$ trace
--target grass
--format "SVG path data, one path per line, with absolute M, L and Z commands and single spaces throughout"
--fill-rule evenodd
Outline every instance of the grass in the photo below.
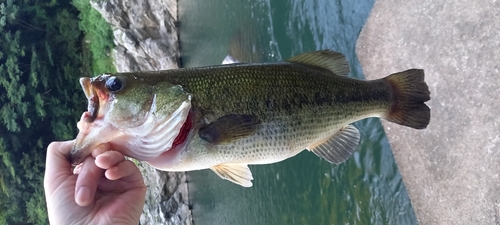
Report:
M 84 51 L 83 63 L 89 67 L 93 75 L 104 73 L 116 72 L 116 68 L 113 64 L 113 60 L 110 53 L 114 46 L 111 26 L 104 20 L 98 11 L 91 7 L 90 0 L 72 0 L 72 4 L 80 11 L 79 20 L 80 18 L 80 28 L 85 34 L 84 42 L 82 42 L 83 51 Z

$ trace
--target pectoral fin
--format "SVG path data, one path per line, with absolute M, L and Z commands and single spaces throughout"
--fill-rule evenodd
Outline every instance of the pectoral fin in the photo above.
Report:
M 209 168 L 213 171 L 220 177 L 223 179 L 228 180 L 244 187 L 251 187 L 252 185 L 251 179 L 252 181 L 253 179 L 252 174 L 250 170 L 247 165 L 248 164 L 239 164 L 228 163 L 224 164 L 222 164 Z
M 355 151 L 359 143 L 360 138 L 360 134 L 357 128 L 351 125 L 347 125 L 337 132 L 328 138 L 320 142 L 314 144 L 308 149 L 314 153 L 318 156 L 333 164 L 339 164 L 347 160 Z
M 219 118 L 211 123 L 207 126 L 200 129 L 199 134 L 201 138 L 213 144 L 218 144 L 230 141 L 251 135 L 257 130 L 260 123 L 256 116 L 252 115 L 243 115 L 231 114 Z

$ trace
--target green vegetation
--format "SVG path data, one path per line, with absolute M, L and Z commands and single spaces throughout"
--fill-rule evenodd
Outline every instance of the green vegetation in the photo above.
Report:
M 76 123 L 80 115 L 86 109 L 86 101 L 78 82 L 79 76 L 91 76 L 97 73 L 114 71 L 111 60 L 108 54 L 112 47 L 112 35 L 109 27 L 95 10 L 91 9 L 88 0 L 76 0 L 72 3 L 66 1 L 0 0 L 0 209 L 0 224 L 48 224 L 43 188 L 43 178 L 46 148 L 49 143 L 55 140 L 73 139 L 77 132 Z
M 97 74 L 108 72 L 116 72 L 116 69 L 113 65 L 112 59 L 109 55 L 111 50 L 114 46 L 113 41 L 113 37 L 111 29 L 109 25 L 96 10 L 91 7 L 88 0 L 73 0 L 72 3 L 81 13 L 79 14 L 80 22 L 80 28 L 85 32 L 85 42 L 84 47 L 87 47 L 92 53 L 92 58 L 91 62 L 92 66 L 92 71 Z

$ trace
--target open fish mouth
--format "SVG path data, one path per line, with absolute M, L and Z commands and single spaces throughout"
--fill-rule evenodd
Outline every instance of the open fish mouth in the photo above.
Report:
M 87 105 L 88 116 L 85 116 L 84 121 L 90 123 L 94 121 L 97 118 L 99 109 L 99 98 L 95 87 L 93 87 L 91 78 L 85 77 L 81 78 L 80 79 L 80 83 L 85 94 L 88 100 L 88 107 Z

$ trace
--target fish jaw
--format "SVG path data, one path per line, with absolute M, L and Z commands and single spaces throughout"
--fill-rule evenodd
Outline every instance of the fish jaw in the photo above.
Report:
M 78 164 L 82 162 L 87 156 L 91 154 L 92 150 L 100 144 L 104 143 L 109 142 L 121 135 L 123 133 L 110 124 L 105 122 L 103 119 L 95 119 L 91 122 L 89 122 L 89 117 L 93 117 L 90 112 L 84 112 L 82 115 L 80 120 L 77 124 L 79 131 L 72 149 L 70 153 L 70 159 L 73 164 Z
M 117 136 L 120 131 L 104 121 L 104 115 L 108 108 L 109 93 L 103 88 L 104 82 L 95 78 L 83 77 L 79 81 L 86 97 L 88 100 L 88 104 L 87 111 L 83 113 L 77 125 L 79 132 L 75 140 L 75 143 L 69 155 L 70 160 L 74 164 L 79 164 L 87 157 L 96 146 L 107 141 L 112 139 Z
M 105 91 L 103 87 L 103 81 L 96 81 L 95 78 L 83 77 L 79 80 L 85 95 L 87 97 L 88 101 L 87 113 L 84 118 L 82 114 L 82 119 L 89 123 L 93 122 L 97 117 L 103 117 L 104 111 L 105 111 L 103 107 L 105 107 L 108 101 L 109 97 L 109 92 Z
M 94 97 L 94 91 L 91 84 L 91 79 L 87 77 L 83 77 L 79 80 L 85 95 L 87 97 L 88 101 L 88 106 L 87 113 L 83 113 L 81 120 L 83 119 L 87 122 L 92 122 L 97 116 L 99 101 L 97 100 L 99 99 Z

